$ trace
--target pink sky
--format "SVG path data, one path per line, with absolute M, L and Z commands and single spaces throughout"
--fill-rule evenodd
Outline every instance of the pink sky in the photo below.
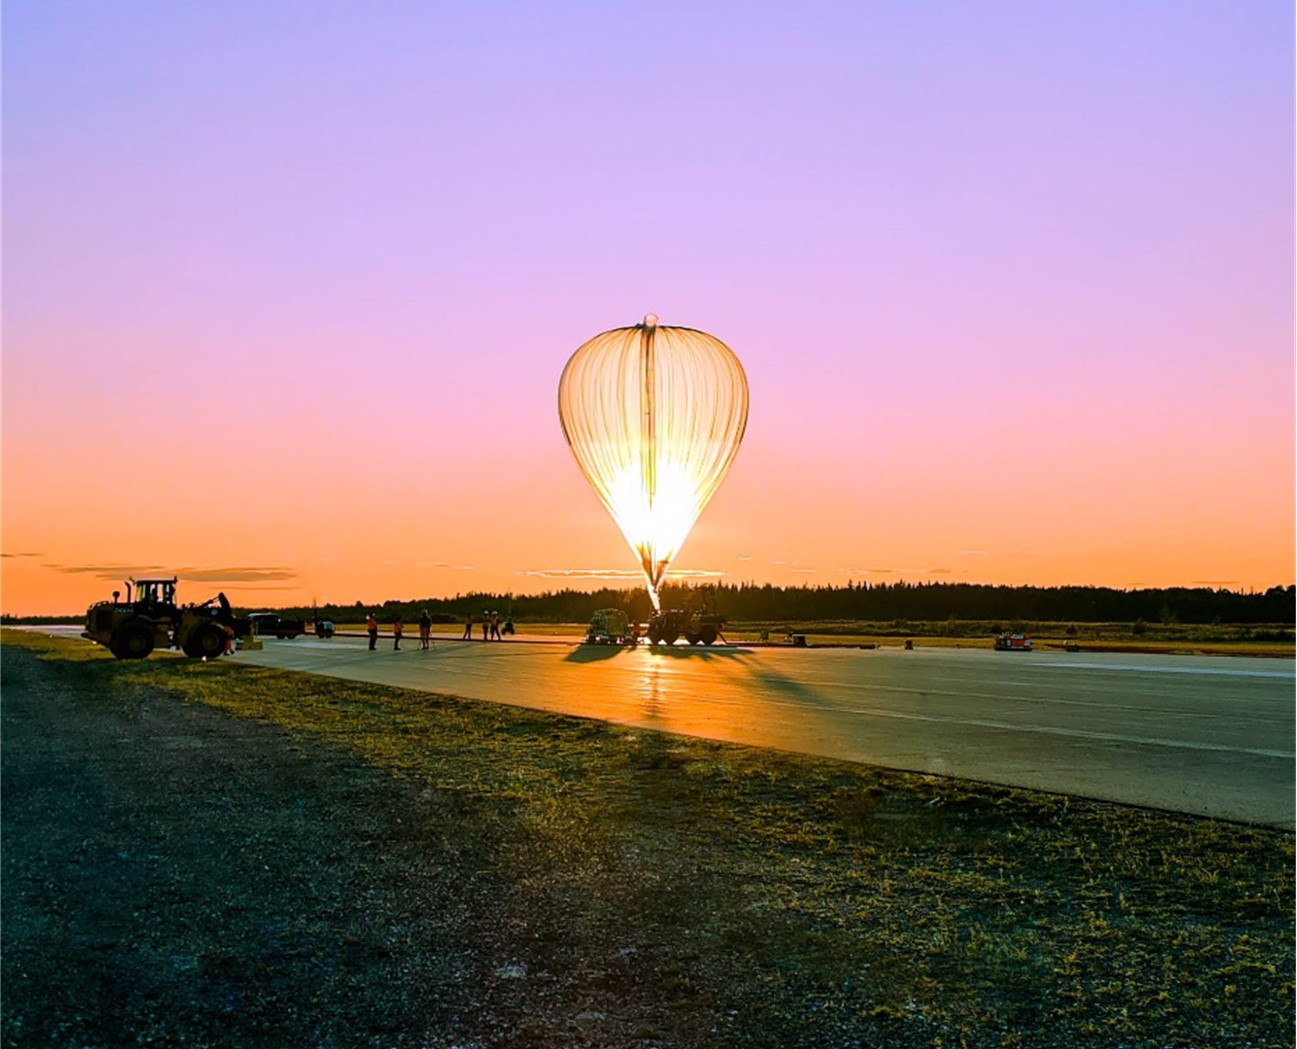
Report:
M 635 559 L 574 464 L 556 420 L 556 385 L 565 360 L 587 338 L 650 313 L 722 338 L 744 362 L 752 393 L 747 438 L 731 473 L 685 545 L 676 566 L 731 581 L 841 583 L 849 579 L 1258 588 L 1294 581 L 1294 33 L 1292 4 L 657 4 L 649 11 L 593 4 L 170 4 L 6 4 L 4 42 L 3 611 L 18 614 L 77 612 L 134 570 L 181 570 L 188 600 L 223 589 L 248 606 L 551 589 L 589 572 L 634 571 Z

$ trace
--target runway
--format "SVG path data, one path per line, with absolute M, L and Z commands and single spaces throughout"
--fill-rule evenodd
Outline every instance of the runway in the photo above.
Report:
M 1294 826 L 1294 661 L 1278 659 L 930 649 L 620 648 L 506 641 L 486 643 L 439 639 L 428 653 L 409 637 L 398 654 L 386 637 L 373 653 L 362 638 L 267 640 L 262 651 L 239 652 L 241 662 L 504 702 L 642 727 L 917 771 L 1283 827 Z

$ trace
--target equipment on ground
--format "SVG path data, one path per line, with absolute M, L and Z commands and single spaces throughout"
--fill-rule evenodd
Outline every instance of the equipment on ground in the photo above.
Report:
M 995 638 L 994 649 L 1000 651 L 1030 651 L 1034 648 L 1030 635 L 1019 633 L 1002 632 Z
M 122 659 L 144 659 L 155 649 L 176 647 L 192 658 L 213 658 L 223 653 L 232 639 L 246 637 L 252 631 L 247 619 L 235 616 L 227 597 L 222 592 L 199 605 L 178 606 L 175 601 L 177 577 L 127 580 L 127 599 L 122 603 L 116 590 L 111 601 L 101 601 L 89 607 L 83 637 L 107 647 L 115 657 Z
M 313 605 L 312 612 L 312 628 L 316 637 L 323 639 L 328 639 L 333 637 L 335 632 L 335 627 L 334 622 L 326 618 L 322 618 L 318 609 Z
M 608 608 L 595 611 L 590 622 L 584 642 L 588 644 L 623 644 L 632 643 L 632 633 L 627 613 L 620 609 Z
M 647 635 L 650 643 L 672 645 L 682 636 L 691 645 L 713 645 L 721 636 L 721 629 L 726 621 L 725 617 L 712 613 L 672 609 L 655 612 L 648 622 Z

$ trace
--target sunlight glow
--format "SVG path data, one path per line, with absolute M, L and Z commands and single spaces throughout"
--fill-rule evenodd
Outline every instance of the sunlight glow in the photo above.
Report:
M 741 365 L 731 349 L 710 335 L 690 328 L 660 327 L 651 313 L 640 325 L 607 331 L 583 344 L 567 362 L 558 385 L 559 414 L 564 433 L 580 467 L 639 558 L 654 608 L 660 607 L 658 591 L 669 563 L 675 558 L 700 513 L 720 485 L 735 456 L 746 428 L 749 388 Z

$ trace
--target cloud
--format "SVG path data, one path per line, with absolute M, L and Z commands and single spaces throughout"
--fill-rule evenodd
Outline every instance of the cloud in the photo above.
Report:
M 421 567 L 425 568 L 460 571 L 472 571 L 477 569 L 472 565 L 455 564 L 442 561 L 425 562 Z
M 107 580 L 115 581 L 142 576 L 173 575 L 186 582 L 210 583 L 252 583 L 297 580 L 297 574 L 294 570 L 281 566 L 253 567 L 242 566 L 207 569 L 188 567 L 169 569 L 160 565 L 75 565 L 69 566 L 49 564 L 44 567 L 66 574 L 84 574 Z
M 0 558 L 34 558 L 44 556 L 40 553 L 25 553 L 0 553 Z
M 537 570 L 525 570 L 522 574 L 539 578 L 608 579 L 631 579 L 641 577 L 642 573 L 636 571 L 616 569 L 541 569 Z
M 793 567 L 788 570 L 793 573 L 810 574 L 814 574 L 818 572 L 818 569 L 814 568 L 800 567 Z
M 138 575 L 165 572 L 164 566 L 154 565 L 81 565 L 67 566 L 55 564 L 46 564 L 42 567 L 66 574 L 89 574 L 104 579 L 118 580 Z
M 950 574 L 953 570 L 949 568 L 940 567 L 942 568 L 933 568 L 926 570 L 926 574 L 934 575 L 939 574 Z
M 637 570 L 611 569 L 532 569 L 520 573 L 527 576 L 550 579 L 593 579 L 619 581 L 629 580 L 633 581 L 643 579 L 643 573 Z M 723 571 L 695 569 L 671 569 L 666 574 L 667 580 L 699 578 L 718 578 L 725 575 Z
M 234 567 L 210 569 L 201 569 L 189 567 L 177 569 L 176 574 L 180 579 L 191 582 L 230 583 L 248 583 L 297 580 L 297 574 L 293 569 L 279 566 L 270 567 Z
M 740 561 L 748 561 L 752 560 L 751 555 L 738 555 L 737 560 Z
M 1241 582 L 1237 580 L 1214 581 L 1210 580 L 1195 580 L 1189 584 L 1193 586 L 1220 587 L 1229 587 L 1240 586 Z
M 849 567 L 840 570 L 850 573 L 885 574 L 889 574 L 894 570 L 890 568 Z

